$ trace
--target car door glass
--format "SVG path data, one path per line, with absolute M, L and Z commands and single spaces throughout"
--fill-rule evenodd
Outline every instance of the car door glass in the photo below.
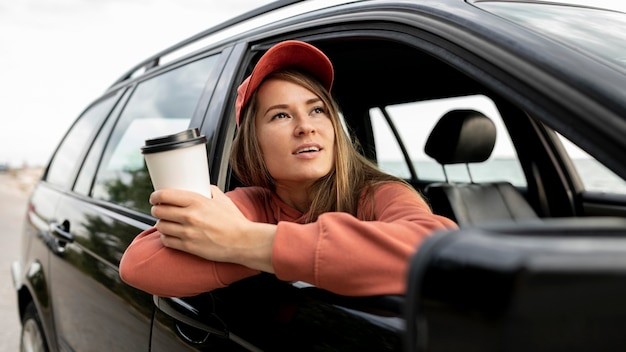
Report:
M 74 186 L 74 192 L 82 195 L 89 196 L 97 168 L 103 152 L 104 147 L 110 135 L 112 129 L 116 121 L 115 117 L 119 116 L 123 104 L 130 92 L 130 90 L 126 90 L 123 97 L 110 114 L 110 116 L 99 129 L 97 134 L 82 165 Z
M 78 118 L 64 138 L 58 149 L 52 159 L 46 177 L 46 181 L 65 188 L 71 187 L 74 181 L 74 176 L 81 162 L 83 156 L 98 130 L 103 121 L 109 114 L 113 106 L 117 100 L 118 94 L 106 97 L 92 105 Z
M 121 114 L 106 147 L 96 178 L 92 194 L 94 198 L 111 202 L 137 210 L 149 213 L 150 205 L 148 201 L 149 195 L 153 190 L 144 160 L 140 150 L 145 140 L 182 131 L 188 127 L 194 112 L 205 88 L 208 79 L 217 61 L 217 56 L 210 56 L 151 78 L 138 84 Z
M 626 195 L 626 181 L 607 168 L 594 158 L 564 137 L 557 133 L 557 134 L 570 158 L 586 191 L 605 193 L 609 193 Z
M 476 182 L 507 181 L 518 187 L 526 187 L 527 183 L 512 143 L 495 104 L 486 96 L 477 95 L 463 97 L 440 99 L 394 105 L 385 108 L 400 137 L 400 142 L 395 136 L 380 110 L 374 109 L 370 111 L 378 164 L 383 170 L 400 177 L 407 179 L 411 177 L 408 165 L 401 152 L 400 143 L 404 144 L 419 180 L 438 181 L 446 181 L 442 166 L 425 154 L 424 147 L 431 131 L 440 118 L 447 112 L 454 109 L 473 109 L 483 113 L 495 123 L 497 130 L 496 144 L 490 157 L 486 162 L 470 164 L 471 179 Z M 446 173 L 450 181 L 463 182 L 469 182 L 470 178 L 464 164 L 446 166 Z

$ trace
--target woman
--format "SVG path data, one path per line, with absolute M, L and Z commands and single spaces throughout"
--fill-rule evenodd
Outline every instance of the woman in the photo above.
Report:
M 151 195 L 152 215 L 159 219 L 156 225 L 138 235 L 125 252 L 120 264 L 120 276 L 127 283 L 150 293 L 162 296 L 191 296 L 229 285 L 233 282 L 263 272 L 274 273 L 280 280 L 303 281 L 339 294 L 357 296 L 404 293 L 408 259 L 422 240 L 437 230 L 457 227 L 451 220 L 433 214 L 421 196 L 403 181 L 380 171 L 357 152 L 341 125 L 337 108 L 330 94 L 334 73 L 330 60 L 317 48 L 299 41 L 286 41 L 275 45 L 259 60 L 252 73 L 239 87 L 236 108 L 236 119 L 239 130 L 231 153 L 231 163 L 237 176 L 250 187 L 238 188 L 225 194 L 213 185 L 211 199 L 183 190 L 160 190 Z

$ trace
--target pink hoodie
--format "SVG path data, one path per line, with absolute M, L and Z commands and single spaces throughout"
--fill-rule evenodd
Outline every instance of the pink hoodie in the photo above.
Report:
M 371 209 L 371 203 L 363 200 L 356 217 L 342 212 L 323 213 L 314 223 L 303 224 L 303 214 L 280 200 L 278 196 L 265 189 L 257 187 L 245 187 L 226 193 L 250 221 L 277 224 L 272 257 L 272 262 L 277 278 L 286 281 L 303 281 L 338 294 L 354 296 L 393 294 L 404 294 L 408 260 L 423 240 L 437 230 L 458 228 L 456 224 L 447 218 L 432 214 L 424 200 L 413 191 L 400 184 L 390 183 L 378 187 L 374 193 L 374 209 L 375 221 L 362 221 L 364 209 Z M 119 269 L 122 280 L 130 285 L 155 295 L 173 297 L 192 296 L 225 286 L 260 272 L 237 264 L 210 261 L 184 252 L 165 247 L 161 244 L 160 235 L 153 227 L 139 234 L 127 249 L 121 260 Z

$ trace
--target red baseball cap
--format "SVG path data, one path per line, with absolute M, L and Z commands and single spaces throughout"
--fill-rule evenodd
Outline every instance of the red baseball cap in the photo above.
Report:
M 316 77 L 329 92 L 331 89 L 334 77 L 334 72 L 332 64 L 328 57 L 321 51 L 315 47 L 305 42 L 293 40 L 287 40 L 279 43 L 270 48 L 260 59 L 253 70 L 250 76 L 246 78 L 238 88 L 238 94 L 236 102 L 236 122 L 239 127 L 242 111 L 246 106 L 251 96 L 269 74 L 280 69 L 289 68 L 301 69 Z

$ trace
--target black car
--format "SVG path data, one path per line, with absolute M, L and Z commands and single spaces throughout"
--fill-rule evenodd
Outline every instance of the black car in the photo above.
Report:
M 287 351 L 457 351 L 626 350 L 626 187 L 626 14 L 602 9 L 529 1 L 435 0 L 374 0 L 370 1 L 278 1 L 204 31 L 141 62 L 118 79 L 80 115 L 61 142 L 31 195 L 26 214 L 20 259 L 11 267 L 22 321 L 22 351 Z M 148 198 L 153 189 L 140 149 L 146 139 L 197 127 L 207 138 L 211 181 L 225 191 L 242 185 L 232 174 L 227 158 L 236 132 L 234 110 L 237 87 L 264 51 L 286 38 L 310 42 L 328 54 L 336 69 L 334 93 L 346 124 L 366 156 L 390 173 L 403 177 L 426 196 L 434 211 L 457 220 L 460 230 L 433 234 L 410 259 L 405 296 L 343 297 L 302 282 L 283 282 L 266 273 L 196 297 L 174 298 L 155 297 L 122 283 L 118 273 L 119 259 L 136 234 L 153 225 Z

